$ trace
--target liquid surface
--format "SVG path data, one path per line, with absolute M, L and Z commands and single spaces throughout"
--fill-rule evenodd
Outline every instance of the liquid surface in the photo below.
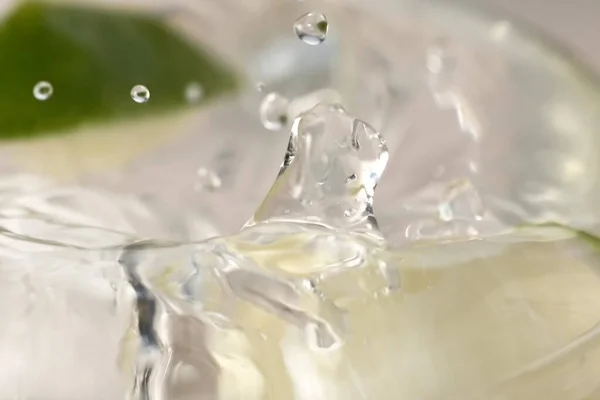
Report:
M 140 241 L 115 224 L 115 230 L 97 227 L 84 215 L 60 214 L 61 208 L 24 194 L 1 197 L 0 239 L 3 261 L 0 278 L 3 300 L 0 312 L 6 328 L 0 332 L 0 346 L 4 362 L 0 364 L 0 377 L 7 378 L 0 387 L 0 397 L 35 399 L 51 393 L 58 399 L 290 399 L 313 400 L 378 398 L 485 399 L 529 399 L 533 397 L 580 400 L 597 390 L 599 372 L 600 310 L 597 239 L 558 227 L 532 228 L 478 240 L 460 239 L 461 231 L 453 231 L 454 239 L 391 249 L 385 244 L 372 208 L 375 189 L 387 163 L 388 151 L 383 137 L 368 124 L 349 115 L 341 105 L 324 103 L 295 119 L 288 147 L 277 181 L 255 214 L 239 234 L 195 243 Z M 457 200 L 469 186 L 459 186 L 448 206 L 447 221 L 478 216 L 478 208 Z M 561 383 L 570 378 L 577 389 L 565 394 Z

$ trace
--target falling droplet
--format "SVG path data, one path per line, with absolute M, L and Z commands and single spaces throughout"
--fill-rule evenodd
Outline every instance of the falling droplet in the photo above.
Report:
M 260 106 L 260 118 L 263 125 L 266 129 L 273 131 L 281 130 L 288 122 L 288 109 L 289 103 L 288 99 L 276 93 L 269 93 L 263 99 Z
M 185 92 L 185 97 L 188 103 L 193 104 L 198 103 L 202 99 L 204 95 L 204 91 L 203 86 L 196 82 L 191 82 L 186 85 Z
M 150 98 L 150 93 L 147 87 L 146 87 L 142 85 L 137 85 L 132 88 L 132 89 L 130 93 L 131 97 L 135 102 L 140 104 L 148 102 Z
M 49 99 L 52 96 L 53 92 L 53 87 L 49 82 L 45 81 L 40 81 L 34 86 L 33 93 L 35 98 L 40 101 L 44 101 Z
M 320 45 L 326 38 L 328 30 L 328 22 L 324 14 L 311 12 L 303 15 L 297 19 L 294 25 L 294 30 L 297 36 L 304 42 L 310 45 Z
M 197 172 L 197 176 L 198 180 L 195 185 L 195 189 L 198 191 L 202 191 L 213 192 L 219 189 L 222 185 L 222 181 L 220 177 L 213 171 L 204 167 L 200 167 Z

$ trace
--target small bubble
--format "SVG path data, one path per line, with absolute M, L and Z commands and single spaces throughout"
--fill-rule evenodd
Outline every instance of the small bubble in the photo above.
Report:
M 269 93 L 263 99 L 260 106 L 260 118 L 263 125 L 267 129 L 273 131 L 281 130 L 288 123 L 288 109 L 289 103 L 288 99 L 276 93 Z
M 198 191 L 204 191 L 213 192 L 221 188 L 222 184 L 222 180 L 215 172 L 208 169 L 204 167 L 200 167 L 197 172 L 197 176 L 198 180 L 195 185 L 195 189 Z
M 300 18 L 298 18 L 294 24 L 294 30 L 297 36 L 304 42 L 310 45 L 317 45 L 322 43 L 326 38 L 328 30 L 328 22 L 324 14 L 318 13 L 311 13 L 303 14 Z
M 193 104 L 198 103 L 202 99 L 204 95 L 204 91 L 203 86 L 196 82 L 191 82 L 186 85 L 185 92 L 185 97 L 188 103 Z
M 49 82 L 45 81 L 40 81 L 34 86 L 33 93 L 35 98 L 40 101 L 44 101 L 49 99 L 52 96 L 53 92 L 53 87 Z
M 357 210 L 352 208 L 349 208 L 344 211 L 344 216 L 347 217 L 351 217 L 356 214 Z
M 131 97 L 135 102 L 140 104 L 148 102 L 150 98 L 150 93 L 147 87 L 146 87 L 142 85 L 137 85 L 132 88 L 130 93 Z

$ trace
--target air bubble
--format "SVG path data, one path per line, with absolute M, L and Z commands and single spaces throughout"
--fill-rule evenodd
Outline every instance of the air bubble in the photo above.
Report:
M 297 19 L 294 25 L 294 30 L 297 36 L 304 42 L 310 45 L 320 45 L 326 38 L 328 30 L 328 22 L 324 14 L 318 13 L 310 13 L 304 14 L 304 15 Z
M 288 109 L 289 103 L 288 99 L 276 93 L 269 93 L 263 99 L 260 106 L 260 118 L 263 125 L 266 129 L 273 131 L 281 130 L 288 122 Z
M 142 85 L 137 85 L 132 88 L 130 93 L 131 97 L 135 102 L 140 104 L 148 102 L 150 98 L 150 93 L 147 87 L 146 87 Z
M 44 101 L 49 99 L 52 96 L 53 92 L 53 87 L 49 82 L 45 81 L 40 81 L 34 86 L 33 93 L 35 98 L 40 101 Z

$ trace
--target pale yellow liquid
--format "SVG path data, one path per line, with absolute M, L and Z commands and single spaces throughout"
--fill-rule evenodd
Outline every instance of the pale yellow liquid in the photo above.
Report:
M 308 250 L 303 237 L 291 235 L 267 245 L 255 246 L 232 238 L 230 246 L 256 262 L 265 275 L 281 282 L 315 281 L 313 290 L 299 290 L 298 297 L 282 296 L 284 284 L 270 293 L 312 321 L 324 321 L 339 342 L 318 347 L 309 323 L 305 325 L 275 312 L 270 306 L 237 295 L 225 312 L 223 306 L 228 296 L 205 281 L 205 316 L 219 308 L 227 323 L 208 323 L 204 345 L 214 358 L 220 399 L 415 399 L 483 399 L 543 399 L 574 400 L 598 398 L 600 381 L 600 291 L 597 250 L 581 239 L 549 239 L 504 237 L 434 245 L 424 244 L 385 255 L 367 252 L 363 263 L 353 268 L 335 268 L 331 266 L 332 254 Z M 388 277 L 383 276 L 377 263 L 379 257 L 388 257 Z M 400 288 L 390 288 L 390 273 L 400 279 Z M 260 285 L 267 298 L 270 290 L 265 283 Z M 249 286 L 261 283 L 246 280 Z

